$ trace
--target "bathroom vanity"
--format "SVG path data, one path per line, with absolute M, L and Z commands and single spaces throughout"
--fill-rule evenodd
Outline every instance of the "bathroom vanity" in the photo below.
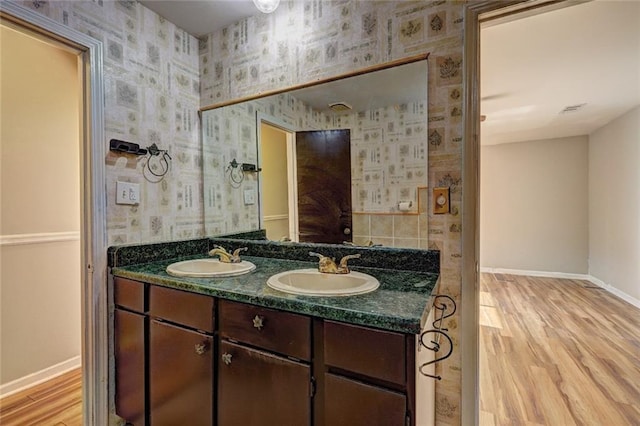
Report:
M 432 326 L 434 288 L 438 280 L 438 252 L 404 249 L 364 249 L 339 246 L 304 244 L 287 245 L 279 243 L 237 240 L 217 241 L 213 239 L 187 243 L 190 249 L 175 244 L 118 247 L 110 249 L 111 283 L 113 298 L 113 369 L 115 414 L 135 425 L 350 425 L 433 425 L 433 379 L 420 375 L 419 367 L 434 357 L 434 352 L 421 346 L 419 336 L 422 330 Z M 367 294 L 345 297 L 313 297 L 288 294 L 270 288 L 265 284 L 270 276 L 284 271 L 313 267 L 314 261 L 306 259 L 310 248 L 337 257 L 358 252 L 362 257 L 353 263 L 352 268 L 377 277 L 381 288 Z M 221 242 L 231 247 L 249 246 L 244 258 L 256 265 L 256 269 L 244 275 L 221 278 L 172 277 L 166 273 L 167 266 L 177 260 L 205 257 L 208 249 Z

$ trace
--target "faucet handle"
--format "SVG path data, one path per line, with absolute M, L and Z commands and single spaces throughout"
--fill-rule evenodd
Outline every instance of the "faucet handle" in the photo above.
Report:
M 235 250 L 231 256 L 231 260 L 233 263 L 237 263 L 241 262 L 240 256 L 240 252 L 249 250 L 248 249 L 248 247 L 243 247 Z
M 318 269 L 321 273 L 337 273 L 338 269 L 337 265 L 335 263 L 335 259 L 331 258 L 315 252 L 309 252 L 309 256 L 314 256 L 320 258 L 319 262 Z
M 359 258 L 362 256 L 359 254 L 355 254 L 351 255 L 348 255 L 343 257 L 340 261 L 339 269 L 344 272 L 341 273 L 349 273 L 349 269 L 347 265 L 347 261 L 350 259 L 354 259 Z

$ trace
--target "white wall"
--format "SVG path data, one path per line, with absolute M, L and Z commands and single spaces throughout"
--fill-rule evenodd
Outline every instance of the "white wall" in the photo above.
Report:
M 289 237 L 289 208 L 288 185 L 287 152 L 287 136 L 285 132 L 269 125 L 262 123 L 260 140 L 262 157 L 260 166 L 262 167 L 261 177 L 262 181 L 262 192 L 263 222 L 267 238 L 276 241 L 284 237 Z
M 80 182 L 79 173 L 80 87 L 77 55 L 1 26 L 1 111 L 0 216 L 0 257 L 1 261 L 0 286 L 1 349 L 0 390 L 5 393 L 17 380 L 72 359 L 79 360 L 81 346 L 80 293 Z
M 588 138 L 584 136 L 485 146 L 481 147 L 480 230 L 480 266 L 486 268 L 499 268 L 519 270 L 586 274 L 588 269 Z
M 640 301 L 640 107 L 637 107 L 591 134 L 589 141 L 590 152 L 589 157 L 589 261 L 590 275 L 624 293 Z

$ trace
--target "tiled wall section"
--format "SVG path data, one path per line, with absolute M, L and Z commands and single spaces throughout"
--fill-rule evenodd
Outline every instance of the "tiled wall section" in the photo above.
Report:
M 427 51 L 431 54 L 429 62 L 428 153 L 428 187 L 447 186 L 451 188 L 452 213 L 448 215 L 428 215 L 428 247 L 442 250 L 442 292 L 456 298 L 460 309 L 461 261 L 461 206 L 462 94 L 463 2 L 453 1 L 397 2 L 371 2 L 350 0 L 337 2 L 313 0 L 302 2 L 283 1 L 275 13 L 246 19 L 218 32 L 213 33 L 200 42 L 201 102 L 204 106 L 269 90 L 304 83 Z M 444 378 L 437 383 L 437 420 L 440 425 L 460 425 L 460 349 L 458 337 L 459 309 L 457 315 L 448 319 L 448 326 L 456 347 L 453 356 L 439 364 L 438 371 Z
M 109 152 L 106 158 L 107 194 L 107 231 L 109 244 L 162 241 L 203 236 L 203 219 L 201 195 L 202 178 L 198 115 L 200 94 L 199 83 L 198 40 L 134 1 L 51 1 L 33 0 L 18 3 L 101 41 L 104 47 L 104 63 L 106 146 L 111 138 L 134 142 L 146 147 L 154 143 L 162 149 L 168 150 L 172 158 L 171 170 L 160 183 L 153 183 L 145 179 L 142 171 L 147 158 Z M 137 206 L 115 205 L 115 184 L 118 180 L 139 183 L 141 188 L 141 203 Z

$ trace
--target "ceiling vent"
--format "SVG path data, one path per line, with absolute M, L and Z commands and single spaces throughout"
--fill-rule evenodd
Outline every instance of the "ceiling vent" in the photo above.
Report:
M 560 114 L 574 113 L 577 112 L 583 108 L 586 104 L 587 103 L 581 103 L 583 104 L 578 104 L 566 106 L 563 110 L 560 111 Z

